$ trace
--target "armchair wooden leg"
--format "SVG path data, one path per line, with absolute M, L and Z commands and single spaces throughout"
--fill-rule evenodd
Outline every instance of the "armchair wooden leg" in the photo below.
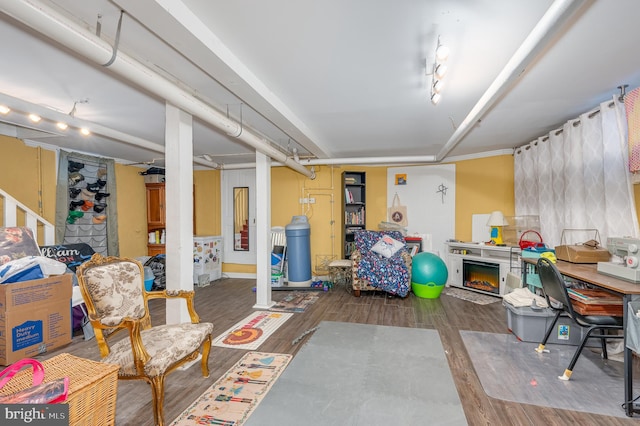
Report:
M 211 339 L 211 334 L 208 338 L 203 342 L 202 349 L 201 368 L 203 377 L 209 377 L 209 370 L 208 363 L 210 352 L 212 340 Z
M 360 297 L 361 290 L 359 289 L 355 289 L 354 288 L 353 293 L 355 297 Z
M 164 397 L 164 375 L 162 375 L 151 378 L 150 383 L 152 390 L 153 406 L 155 426 L 164 426 L 164 411 L 163 407 Z

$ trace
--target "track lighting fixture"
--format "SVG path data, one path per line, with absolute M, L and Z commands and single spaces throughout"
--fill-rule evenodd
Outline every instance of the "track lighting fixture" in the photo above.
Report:
M 70 126 L 65 120 L 55 120 L 47 118 L 47 113 L 44 118 L 40 115 L 35 113 L 30 113 L 26 111 L 14 110 L 14 111 L 8 106 L 0 103 L 0 115 L 6 115 L 10 113 L 21 115 L 28 118 L 32 123 L 44 126 L 51 125 L 55 125 L 57 129 L 64 131 L 68 130 Z M 88 99 L 77 101 L 75 101 L 71 110 L 68 114 L 71 118 L 75 118 L 76 106 L 79 103 L 88 103 Z M 89 136 L 91 133 L 89 129 L 76 127 L 76 128 L 83 136 Z
M 430 65 L 428 58 L 426 66 L 427 70 L 426 75 L 430 77 L 430 99 L 433 104 L 436 105 L 441 101 L 441 93 L 443 86 L 443 79 L 447 71 L 447 67 L 445 63 L 449 57 L 450 49 L 441 43 L 439 35 L 437 45 L 435 52 L 435 61 Z

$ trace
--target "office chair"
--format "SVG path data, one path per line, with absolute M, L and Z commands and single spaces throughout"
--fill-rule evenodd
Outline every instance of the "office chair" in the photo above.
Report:
M 623 338 L 623 335 L 606 335 L 606 330 L 622 330 L 622 317 L 599 315 L 582 315 L 574 310 L 562 276 L 553 262 L 546 258 L 540 258 L 537 263 L 538 272 L 547 303 L 556 312 L 552 324 L 548 327 L 543 340 L 536 349 L 537 353 L 542 353 L 546 343 L 554 329 L 556 323 L 561 315 L 570 317 L 576 324 L 588 329 L 563 375 L 557 378 L 563 380 L 569 380 L 579 357 L 589 338 L 599 338 L 601 342 L 603 359 L 607 359 L 606 339 Z

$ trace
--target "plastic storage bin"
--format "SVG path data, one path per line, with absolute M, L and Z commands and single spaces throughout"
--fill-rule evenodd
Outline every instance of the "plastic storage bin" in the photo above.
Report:
M 546 331 L 553 321 L 555 315 L 552 309 L 548 308 L 536 309 L 529 307 L 516 307 L 505 301 L 502 302 L 506 309 L 508 329 L 521 341 L 538 343 L 542 342 Z M 560 317 L 558 320 L 546 344 L 558 344 L 579 345 L 586 333 L 586 329 L 580 326 L 568 317 Z M 599 341 L 596 339 L 590 339 L 586 346 L 599 346 Z
M 152 268 L 148 266 L 144 266 L 144 278 L 145 290 L 147 291 L 151 291 L 155 277 Z

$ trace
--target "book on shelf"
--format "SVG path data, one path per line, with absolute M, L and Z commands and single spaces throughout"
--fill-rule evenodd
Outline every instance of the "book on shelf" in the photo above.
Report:
M 360 225 L 364 224 L 364 210 L 360 209 L 359 211 L 355 212 L 345 212 L 345 224 L 348 225 L 355 224 Z
M 353 203 L 354 201 L 353 193 L 349 190 L 346 190 L 345 193 L 345 199 L 346 203 Z
M 353 177 L 345 177 L 344 180 L 345 184 L 357 184 L 357 178 Z

